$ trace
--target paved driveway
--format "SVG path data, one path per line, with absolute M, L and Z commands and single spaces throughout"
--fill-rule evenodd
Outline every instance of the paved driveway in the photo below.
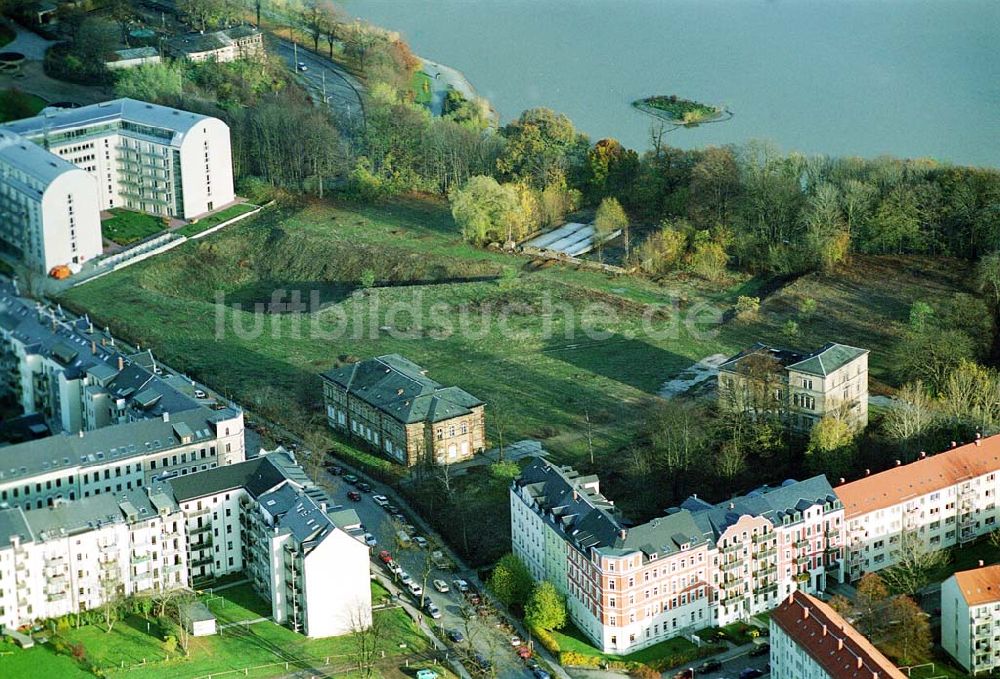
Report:
M 17 24 L 10 24 L 15 30 L 17 35 L 14 41 L 13 41 L 3 48 L 3 51 L 19 52 L 25 55 L 26 58 L 34 60 L 42 60 L 49 46 L 56 43 L 46 39 L 24 28 Z

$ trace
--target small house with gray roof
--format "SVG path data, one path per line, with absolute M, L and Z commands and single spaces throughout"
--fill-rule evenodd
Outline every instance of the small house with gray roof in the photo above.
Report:
M 330 426 L 358 438 L 395 461 L 410 467 L 428 459 L 438 464 L 449 464 L 468 459 L 485 447 L 485 405 L 483 401 L 455 386 L 446 387 L 429 378 L 422 367 L 397 354 L 390 354 L 334 368 L 322 374 L 327 421 Z
M 779 415 L 793 431 L 807 435 L 818 421 L 828 415 L 843 419 L 856 429 L 863 429 L 868 421 L 868 350 L 837 343 L 828 343 L 816 351 L 808 353 L 776 348 L 758 343 L 726 360 L 719 368 L 718 384 L 719 404 L 724 409 L 747 412 L 755 416 L 766 414 Z

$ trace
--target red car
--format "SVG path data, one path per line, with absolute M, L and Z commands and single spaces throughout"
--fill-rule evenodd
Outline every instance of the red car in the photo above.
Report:
M 532 656 L 532 651 L 527 645 L 521 645 L 516 651 L 519 657 L 523 660 L 529 660 Z
M 379 560 L 386 564 L 392 561 L 392 558 L 390 552 L 386 550 L 381 550 L 378 555 Z
M 355 502 L 359 502 L 363 499 L 360 493 L 356 491 L 350 491 L 347 495 L 348 499 Z

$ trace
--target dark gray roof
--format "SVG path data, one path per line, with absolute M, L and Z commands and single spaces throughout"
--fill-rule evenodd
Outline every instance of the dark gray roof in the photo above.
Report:
M 194 435 L 192 443 L 215 440 L 215 425 L 219 420 L 235 417 L 231 410 L 215 411 L 203 407 L 171 415 L 169 422 L 162 419 L 149 419 L 101 428 L 76 435 L 63 434 L 0 448 L 0 482 L 8 482 L 61 468 L 73 468 L 105 463 L 117 459 L 125 459 L 158 451 L 167 451 L 181 445 L 177 432 L 179 425 L 186 426 Z
M 763 517 L 776 526 L 782 524 L 786 516 L 793 517 L 796 512 L 800 512 L 814 505 L 834 504 L 838 502 L 836 495 L 823 474 L 803 481 L 786 480 L 779 488 L 765 486 L 750 492 L 713 505 L 693 496 L 685 500 L 680 506 L 680 510 L 690 511 L 705 537 L 713 542 L 742 516 L 746 515 Z
M 287 481 L 277 488 L 262 495 L 258 498 L 259 507 L 272 516 L 279 530 L 291 534 L 307 553 L 335 530 L 337 526 L 321 505 L 307 491 Z
M 763 354 L 771 356 L 780 365 L 785 368 L 819 376 L 825 376 L 868 352 L 867 350 L 836 343 L 828 343 L 819 349 L 810 353 L 772 347 L 759 342 L 721 363 L 720 370 L 737 371 L 742 360 L 751 355 Z
M 529 493 L 541 509 L 543 518 L 561 531 L 572 544 L 586 553 L 592 548 L 615 552 L 640 551 L 647 555 L 663 556 L 704 543 L 705 539 L 688 511 L 679 511 L 638 526 L 628 526 L 608 499 L 598 492 L 599 482 L 596 476 L 580 476 L 574 469 L 555 465 L 542 458 L 533 458 L 515 482 Z
M 826 376 L 861 356 L 867 354 L 868 350 L 836 343 L 827 343 L 823 347 L 796 363 L 786 366 L 791 370 L 821 376 Z
M 173 478 L 168 481 L 178 501 L 183 502 L 193 499 L 240 488 L 244 488 L 255 498 L 281 484 L 287 478 L 278 457 L 287 454 L 275 452 L 239 463 L 215 468 Z
M 206 33 L 191 33 L 174 37 L 166 41 L 166 48 L 172 54 L 179 56 L 202 53 L 217 50 L 232 44 L 234 40 L 237 40 L 254 35 L 259 34 L 259 29 L 247 26 L 238 26 L 229 29 Z
M 71 171 L 84 172 L 80 168 L 60 157 L 47 151 L 24 137 L 7 130 L 1 130 L 0 135 L 0 175 L 5 183 L 18 188 L 21 192 L 40 198 L 48 184 L 61 175 Z M 10 176 L 5 166 L 18 169 L 42 184 L 42 188 L 39 190 L 29 186 Z M 93 185 L 96 191 L 96 180 Z
M 351 394 L 400 422 L 409 423 L 422 421 L 437 422 L 469 414 L 472 408 L 483 405 L 482 401 L 457 387 L 444 387 L 426 376 L 426 371 L 418 365 L 397 354 L 390 354 L 333 369 L 321 375 L 324 379 L 346 390 Z

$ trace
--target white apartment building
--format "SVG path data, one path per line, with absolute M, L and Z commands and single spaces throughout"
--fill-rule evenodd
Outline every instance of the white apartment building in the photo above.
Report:
M 36 271 L 47 272 L 59 265 L 82 264 L 101 254 L 103 249 L 99 215 L 98 187 L 94 177 L 85 170 L 37 146 L 27 139 L 7 129 L 0 129 L 0 246 Z
M 933 550 L 964 544 L 995 530 L 998 518 L 997 495 L 1000 488 L 997 477 L 1000 469 L 1000 436 L 992 436 L 930 456 L 922 455 L 915 463 L 903 464 L 837 487 L 836 492 L 844 506 L 847 529 L 848 575 L 853 580 L 868 572 L 880 570 L 896 564 L 902 540 L 916 540 Z
M 197 408 L 171 416 L 167 412 L 160 418 L 137 421 L 72 435 L 65 434 L 0 448 L 0 506 L 21 507 L 26 511 L 37 510 L 63 500 L 69 501 L 101 495 L 114 495 L 147 486 L 157 478 L 183 475 L 244 461 L 244 427 L 242 410 Z
M 942 583 L 941 592 L 941 646 L 971 675 L 990 674 L 1000 667 L 1000 564 L 984 567 L 980 561 L 980 567 L 972 570 L 957 572 Z
M 150 418 L 159 418 L 165 413 L 177 413 L 213 403 L 209 398 L 197 399 L 193 381 L 167 372 L 148 351 L 131 354 L 122 353 L 109 333 L 96 328 L 86 316 L 78 318 L 67 315 L 58 307 L 49 307 L 19 295 L 12 286 L 0 282 L 0 395 L 11 395 L 26 415 L 41 414 L 52 432 L 71 433 Z
M 357 624 L 369 625 L 371 616 L 369 549 L 352 529 L 361 523 L 354 511 L 330 507 L 328 496 L 315 486 L 289 453 L 280 449 L 241 463 L 172 479 L 169 483 L 186 519 L 189 576 L 193 586 L 201 586 L 226 574 L 244 571 L 260 595 L 271 603 L 273 619 L 311 637 L 333 636 L 353 632 Z
M 92 497 L 29 512 L 17 507 L 0 510 L 0 626 L 13 628 L 39 620 L 97 608 L 110 596 L 128 596 L 188 586 L 184 518 L 172 497 L 161 488 L 146 488 Z
M 216 118 L 131 99 L 118 99 L 74 109 L 58 109 L 35 117 L 8 123 L 1 128 L 22 136 L 55 155 L 87 171 L 97 181 L 99 209 L 122 207 L 152 214 L 190 219 L 230 204 L 234 199 L 229 127 Z
M 796 591 L 790 595 L 770 615 L 770 678 L 775 679 L 904 679 L 905 675 L 861 634 L 839 615 L 823 602 L 805 593 Z

